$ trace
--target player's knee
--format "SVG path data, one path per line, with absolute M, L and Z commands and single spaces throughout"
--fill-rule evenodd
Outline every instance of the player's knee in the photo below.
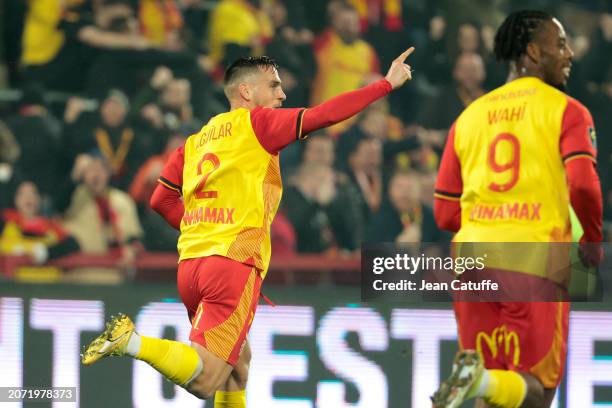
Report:
M 232 377 L 236 384 L 239 389 L 245 389 L 247 385 L 249 372 L 249 368 L 250 364 L 247 360 L 243 362 L 239 362 L 234 368 L 234 370 L 232 373 Z
M 233 371 L 232 376 L 237 385 L 241 389 L 245 389 L 247 384 L 251 359 L 251 351 L 250 347 L 247 342 L 241 353 L 240 358 Z

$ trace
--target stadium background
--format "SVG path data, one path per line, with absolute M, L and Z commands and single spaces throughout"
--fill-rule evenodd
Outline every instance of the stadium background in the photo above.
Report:
M 238 56 L 266 53 L 277 59 L 287 95 L 286 107 L 307 106 L 369 82 L 385 72 L 391 59 L 408 45 L 416 45 L 414 81 L 352 120 L 281 153 L 285 190 L 280 212 L 273 226 L 273 264 L 264 289 L 280 308 L 261 307 L 252 332 L 261 341 L 252 373 L 251 405 L 268 407 L 427 406 L 425 396 L 435 388 L 439 369 L 445 377 L 454 348 L 454 328 L 448 305 L 362 305 L 358 298 L 360 242 L 447 242 L 449 237 L 434 227 L 431 209 L 436 170 L 446 132 L 455 117 L 472 99 L 504 82 L 506 72 L 492 57 L 492 34 L 508 11 L 528 6 L 547 10 L 563 20 L 576 55 L 568 90 L 592 111 L 597 128 L 600 174 L 604 196 L 606 240 L 610 243 L 612 214 L 610 118 L 612 106 L 612 1 L 482 0 L 218 1 L 180 0 L 7 0 L 0 3 L 0 272 L 0 386 L 81 385 L 81 406 L 204 406 L 195 400 L 174 399 L 170 386 L 131 362 L 107 362 L 87 370 L 77 366 L 78 349 L 112 312 L 125 311 L 141 319 L 142 328 L 174 336 L 186 322 L 174 288 L 176 234 L 146 205 L 166 154 L 212 115 L 227 109 L 220 83 L 224 65 Z M 612 405 L 612 304 L 576 304 L 570 344 L 569 376 L 560 393 L 560 408 Z M 421 343 L 407 339 L 423 335 Z M 90 303 L 61 303 L 72 299 Z

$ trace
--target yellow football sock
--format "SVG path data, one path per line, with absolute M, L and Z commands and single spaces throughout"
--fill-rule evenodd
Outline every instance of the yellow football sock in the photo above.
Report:
M 519 408 L 524 400 L 527 393 L 527 385 L 523 377 L 516 372 L 505 370 L 492 370 L 488 370 L 488 382 L 480 397 L 484 398 L 487 403 L 504 408 Z
M 241 390 L 239 391 L 217 391 L 215 394 L 214 404 L 214 408 L 246 408 L 246 390 Z
M 147 362 L 164 376 L 174 383 L 184 387 L 202 371 L 202 362 L 196 350 L 189 346 L 180 342 L 162 339 L 140 336 L 141 342 L 141 346 L 135 358 Z

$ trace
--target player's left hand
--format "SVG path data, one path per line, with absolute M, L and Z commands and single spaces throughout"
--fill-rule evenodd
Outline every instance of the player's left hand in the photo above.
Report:
M 579 246 L 578 254 L 580 259 L 584 266 L 589 267 L 597 267 L 602 262 L 603 258 L 603 249 L 599 243 L 593 243 L 581 242 Z
M 412 71 L 410 65 L 406 64 L 405 62 L 408 56 L 414 51 L 415 47 L 410 47 L 394 60 L 391 65 L 385 77 L 391 84 L 393 89 L 396 89 L 400 87 L 406 82 L 412 79 Z

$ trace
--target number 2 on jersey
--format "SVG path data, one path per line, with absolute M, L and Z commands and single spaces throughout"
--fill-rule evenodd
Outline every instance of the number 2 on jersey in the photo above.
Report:
M 212 153 L 206 153 L 199 162 L 197 168 L 197 174 L 202 177 L 195 190 L 195 195 L 197 199 L 214 198 L 218 197 L 218 192 L 213 190 L 205 191 L 206 183 L 208 178 L 213 172 L 219 168 L 220 164 L 219 157 Z M 212 168 L 206 173 L 202 174 L 202 167 L 205 162 L 209 162 L 212 164 Z
M 504 184 L 499 184 L 492 181 L 488 186 L 490 190 L 498 192 L 504 192 L 509 190 L 515 186 L 519 179 L 520 161 L 520 143 L 518 139 L 515 135 L 508 133 L 499 133 L 493 140 L 489 146 L 488 157 L 488 166 L 496 173 L 504 173 L 511 170 L 510 180 Z M 497 160 L 497 152 L 501 142 L 503 147 L 503 145 L 509 145 L 512 151 L 512 159 L 504 163 L 499 163 Z

